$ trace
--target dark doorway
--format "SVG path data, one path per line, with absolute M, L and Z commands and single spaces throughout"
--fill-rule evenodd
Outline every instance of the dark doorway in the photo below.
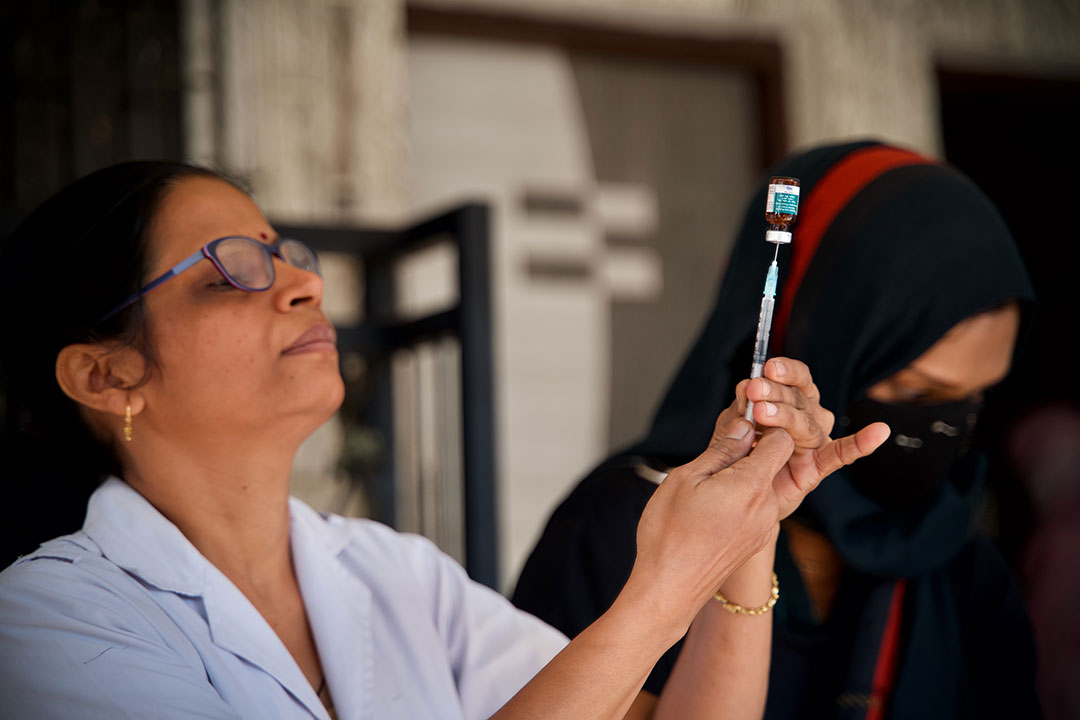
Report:
M 1014 234 L 1040 300 L 1035 319 L 1008 384 L 999 389 L 982 423 L 983 441 L 991 457 L 989 482 L 996 499 L 992 521 L 1002 548 L 1014 563 L 1032 527 L 1029 502 L 1005 455 L 1008 433 L 1024 415 L 1049 402 L 1066 402 L 1080 407 L 1080 384 L 1068 380 L 1068 371 L 1054 371 L 1066 354 L 1080 317 L 1080 305 L 1071 280 L 1080 258 L 1075 219 L 1071 216 L 1078 204 L 1076 174 L 1080 166 L 1080 143 L 1076 131 L 1080 118 L 1080 78 L 1053 78 L 979 73 L 939 68 L 943 135 L 946 159 L 971 177 L 990 196 Z
M 996 204 L 1014 234 L 1033 281 L 1039 305 L 1010 379 L 990 397 L 981 423 L 981 442 L 989 456 L 989 491 L 984 527 L 997 534 L 999 545 L 1020 576 L 1037 646 L 1037 688 L 1047 718 L 1077 717 L 1075 684 L 1077 616 L 1070 606 L 1080 574 L 1080 385 L 1072 378 L 1074 337 L 1080 310 L 1072 276 L 1080 259 L 1080 244 L 1073 214 L 1078 206 L 1076 173 L 1080 167 L 1080 73 L 1067 77 L 1029 77 L 983 74 L 943 69 L 939 71 L 945 157 L 977 182 Z M 977 257 L 971 267 L 977 272 Z

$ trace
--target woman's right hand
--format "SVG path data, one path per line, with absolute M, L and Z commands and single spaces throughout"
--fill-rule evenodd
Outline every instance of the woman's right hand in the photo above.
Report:
M 718 420 L 708 448 L 696 459 L 671 471 L 651 498 L 642 515 L 637 532 L 637 559 L 620 599 L 638 598 L 655 618 L 669 621 L 673 642 L 685 632 L 697 612 L 716 591 L 731 572 L 768 542 L 778 521 L 779 505 L 773 489 L 773 479 L 788 461 L 795 447 L 790 435 L 782 428 L 768 429 L 753 448 L 755 433 L 744 419 L 733 420 L 725 412 Z
M 774 538 L 777 522 L 791 513 L 808 493 L 835 470 L 873 452 L 888 436 L 888 427 L 878 422 L 850 436 L 831 440 L 833 414 L 820 406 L 818 390 L 805 363 L 785 358 L 774 358 L 767 363 L 765 374 L 771 380 L 744 381 L 737 386 L 735 402 L 718 417 L 708 449 L 697 459 L 670 472 L 645 509 L 637 530 L 638 556 L 624 591 L 656 592 L 659 611 L 670 613 L 684 632 L 696 612 L 734 570 Z M 749 394 L 757 403 L 754 417 L 766 430 L 751 451 L 756 436 L 743 418 Z M 773 415 L 766 414 L 766 405 L 772 406 Z
M 820 393 L 806 364 L 790 358 L 776 357 L 765 363 L 764 377 L 743 381 L 736 387 L 736 400 L 725 412 L 741 416 L 745 415 L 747 400 L 754 401 L 754 418 L 759 427 L 782 427 L 792 436 L 795 448 L 788 462 L 774 480 L 774 491 L 780 504 L 780 520 L 790 515 L 810 492 L 829 474 L 837 469 L 871 453 L 887 439 L 890 431 L 885 423 L 873 423 L 855 433 L 835 440 L 831 438 L 835 415 L 820 404 Z

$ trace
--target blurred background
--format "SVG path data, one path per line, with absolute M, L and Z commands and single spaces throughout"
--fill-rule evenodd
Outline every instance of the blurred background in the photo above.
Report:
M 99 167 L 130 158 L 180 158 L 244 176 L 271 222 L 320 248 L 327 273 L 327 310 L 342 332 L 342 366 L 350 391 L 344 410 L 304 446 L 295 471 L 294 492 L 321 509 L 375 518 L 434 538 L 478 579 L 503 590 L 510 587 L 550 511 L 574 483 L 608 452 L 639 437 L 712 302 L 742 208 L 768 166 L 789 152 L 827 141 L 873 136 L 947 159 L 976 180 L 997 203 L 1019 242 L 1044 304 L 1027 352 L 981 431 L 994 468 L 983 521 L 1025 581 L 1042 645 L 1075 655 L 1080 645 L 1078 610 L 1068 604 L 1080 580 L 1080 537 L 1080 393 L 1062 363 L 1080 308 L 1068 288 L 1076 265 L 1080 110 L 1080 3 L 1073 0 L 119 0 L 2 0 L 0 15 L 0 234 L 61 185 Z M 1039 627 L 1042 616 L 1057 616 L 1065 634 Z

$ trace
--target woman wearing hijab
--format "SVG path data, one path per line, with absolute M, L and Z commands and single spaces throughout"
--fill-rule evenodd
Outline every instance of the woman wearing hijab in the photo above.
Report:
M 873 141 L 817 148 L 782 161 L 770 174 L 802 179 L 802 203 L 778 297 L 772 349 L 812 367 L 822 406 L 835 412 L 839 431 L 878 420 L 889 423 L 893 436 L 871 457 L 832 475 L 782 526 L 774 561 L 782 596 L 775 608 L 766 718 L 912 718 L 1027 717 L 1040 715 L 1033 684 L 1034 655 L 1028 622 L 1018 589 L 997 550 L 972 531 L 982 488 L 982 459 L 970 446 L 984 391 L 1005 377 L 1021 321 L 1034 296 L 1010 233 L 988 199 L 962 174 L 930 158 Z M 702 421 L 728 403 L 750 360 L 760 298 L 760 272 L 771 259 L 773 247 L 763 241 L 764 183 L 747 209 L 714 310 L 665 397 L 644 440 L 600 465 L 558 506 L 522 573 L 512 601 L 572 636 L 606 608 L 624 581 L 635 556 L 633 527 L 666 469 L 684 461 L 701 442 Z M 644 688 L 658 696 L 675 669 L 681 643 L 659 660 Z

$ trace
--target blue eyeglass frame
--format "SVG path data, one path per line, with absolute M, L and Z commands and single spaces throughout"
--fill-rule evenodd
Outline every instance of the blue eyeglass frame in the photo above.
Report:
M 277 257 L 285 263 L 295 267 L 283 253 L 281 249 L 283 244 L 289 242 L 296 243 L 305 248 L 311 255 L 314 265 L 314 272 L 321 277 L 321 270 L 316 252 L 303 242 L 290 238 L 279 238 L 271 243 L 262 242 L 249 236 L 231 235 L 212 240 L 131 295 L 100 318 L 95 324 L 100 324 L 134 304 L 148 293 L 181 273 L 194 266 L 203 259 L 209 259 L 218 271 L 230 285 L 245 292 L 262 292 L 271 288 L 276 277 L 272 257 Z M 223 241 L 238 239 L 249 241 L 260 248 L 270 259 L 270 282 L 266 287 L 258 288 L 249 287 L 235 281 L 225 269 L 216 256 L 216 249 Z

